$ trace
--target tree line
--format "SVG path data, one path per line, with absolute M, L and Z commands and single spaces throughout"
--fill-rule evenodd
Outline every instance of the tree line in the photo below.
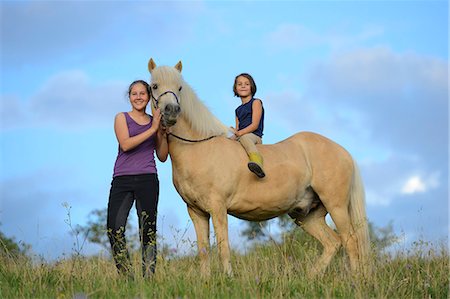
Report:
M 314 242 L 314 240 L 295 224 L 288 215 L 283 215 L 272 220 L 257 222 L 245 221 L 245 226 L 240 235 L 256 246 L 262 246 L 269 242 L 283 242 L 295 240 L 298 241 L 305 240 Z M 85 241 L 98 245 L 108 252 L 110 249 L 109 241 L 106 232 L 106 224 L 107 210 L 106 209 L 95 209 L 88 214 L 86 223 L 83 225 L 76 225 L 73 229 L 71 228 L 70 234 L 77 238 L 81 238 Z M 394 234 L 392 222 L 385 227 L 377 227 L 371 222 L 369 222 L 369 233 L 372 246 L 376 253 L 380 253 L 398 241 L 398 237 Z M 32 252 L 32 246 L 21 241 L 16 241 L 14 237 L 7 237 L 0 229 L 0 255 L 5 255 L 16 256 L 21 255 L 26 256 Z M 133 224 L 129 221 L 126 228 L 128 241 L 131 250 L 139 250 L 139 235 L 137 230 Z M 159 246 L 161 254 L 167 257 L 171 257 L 175 254 L 170 249 L 170 245 L 164 243 Z M 276 234 L 278 237 L 276 241 L 269 231 L 272 225 L 276 227 L 279 233 Z

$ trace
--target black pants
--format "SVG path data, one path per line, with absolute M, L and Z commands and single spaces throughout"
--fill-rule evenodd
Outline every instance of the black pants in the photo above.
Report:
M 125 229 L 129 213 L 134 201 L 136 201 L 136 206 L 139 223 L 139 229 L 142 248 L 143 276 L 150 275 L 155 272 L 157 247 L 156 244 L 156 231 L 157 209 L 159 194 L 159 182 L 157 174 L 144 174 L 142 175 L 128 175 L 115 177 L 112 181 L 108 205 L 107 226 L 108 235 L 112 248 L 112 252 L 116 265 L 120 273 L 130 273 L 131 265 L 128 251 L 126 246 Z

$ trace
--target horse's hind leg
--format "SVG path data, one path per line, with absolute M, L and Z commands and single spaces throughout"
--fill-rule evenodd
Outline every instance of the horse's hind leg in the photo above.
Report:
M 359 266 L 359 258 L 357 242 L 357 238 L 354 232 L 351 221 L 348 209 L 346 206 L 339 206 L 329 210 L 330 215 L 333 220 L 335 224 L 343 245 L 349 257 L 350 265 L 352 272 L 357 271 Z
M 209 277 L 210 275 L 209 246 L 210 248 L 209 231 L 210 233 L 209 222 L 209 215 L 197 211 L 188 206 L 188 212 L 190 217 L 193 222 L 197 237 L 198 254 L 200 261 L 200 268 L 202 277 Z
M 324 206 L 321 203 L 316 209 L 312 210 L 309 214 L 304 217 L 298 217 L 295 221 L 295 223 L 304 229 L 308 233 L 319 241 L 323 247 L 323 251 L 321 256 L 309 272 L 309 276 L 315 276 L 323 273 L 333 257 L 339 248 L 341 244 L 339 236 L 326 224 L 325 219 L 327 212 Z

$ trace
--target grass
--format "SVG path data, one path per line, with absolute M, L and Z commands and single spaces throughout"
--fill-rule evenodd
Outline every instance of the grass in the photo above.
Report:
M 235 277 L 229 278 L 221 273 L 217 253 L 213 248 L 211 255 L 212 276 L 206 280 L 200 279 L 197 257 L 189 256 L 167 259 L 163 256 L 158 257 L 157 271 L 153 279 L 145 279 L 140 277 L 140 257 L 137 253 L 133 257 L 135 280 L 128 280 L 119 276 L 112 261 L 106 257 L 84 257 L 78 254 L 54 262 L 34 261 L 23 256 L 15 257 L 4 255 L 0 257 L 0 298 L 241 298 L 449 298 L 449 256 L 446 244 L 434 245 L 419 241 L 413 249 L 397 252 L 396 256 L 378 255 L 373 257 L 373 274 L 367 278 L 355 276 L 349 272 L 345 256 L 341 251 L 335 258 L 325 274 L 314 279 L 308 278 L 307 270 L 320 253 L 318 245 L 292 240 L 281 244 L 269 243 L 256 247 L 247 254 L 233 253 L 232 262 Z

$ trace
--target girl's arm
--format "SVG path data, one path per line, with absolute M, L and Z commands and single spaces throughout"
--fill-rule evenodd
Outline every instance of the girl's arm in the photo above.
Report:
M 159 109 L 155 111 L 153 118 L 152 126 L 147 130 L 142 133 L 132 137 L 129 136 L 128 127 L 127 127 L 125 115 L 122 113 L 117 114 L 115 118 L 114 128 L 117 140 L 118 140 L 120 148 L 125 152 L 130 150 L 136 147 L 157 132 L 159 126 L 161 115 Z
M 238 130 L 239 126 L 239 120 L 237 116 L 235 118 L 236 125 L 235 130 Z
M 165 162 L 167 160 L 168 154 L 168 148 L 167 133 L 168 128 L 162 128 L 160 127 L 157 133 L 156 140 L 156 154 L 158 158 L 161 162 Z
M 255 99 L 252 104 L 252 122 L 250 125 L 243 129 L 236 132 L 236 136 L 240 137 L 241 136 L 245 134 L 251 133 L 255 131 L 257 129 L 262 116 L 262 104 L 261 100 Z

